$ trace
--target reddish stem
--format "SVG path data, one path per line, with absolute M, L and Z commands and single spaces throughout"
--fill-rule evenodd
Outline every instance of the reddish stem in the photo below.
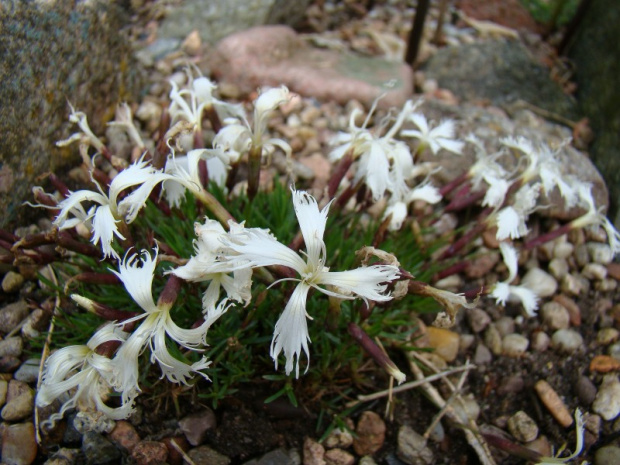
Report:
M 530 250 L 557 238 L 571 231 L 571 223 L 567 223 L 545 234 L 539 236 L 530 240 L 523 245 L 523 250 Z
M 342 180 L 348 171 L 351 166 L 353 162 L 353 158 L 350 150 L 348 150 L 335 168 L 333 173 L 329 181 L 328 186 L 328 195 L 329 199 L 333 199 L 335 195 Z
M 451 181 L 443 186 L 439 191 L 444 198 L 446 196 L 468 179 L 469 173 L 466 171 L 460 175 L 455 178 Z

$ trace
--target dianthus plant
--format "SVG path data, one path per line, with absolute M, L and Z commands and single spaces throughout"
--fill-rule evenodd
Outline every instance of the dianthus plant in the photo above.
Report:
M 62 144 L 80 140 L 84 164 L 94 187 L 71 192 L 55 177 L 56 195 L 34 190 L 39 205 L 54 211 L 54 230 L 26 238 L 12 237 L 15 260 L 43 264 L 57 262 L 62 273 L 74 272 L 65 287 L 56 286 L 68 329 L 79 318 L 93 322 L 91 339 L 57 349 L 46 361 L 36 405 L 45 406 L 60 398 L 64 404 L 53 422 L 70 408 L 95 409 L 112 418 L 127 418 L 134 410 L 137 396 L 153 385 L 149 366 L 171 383 L 191 387 L 212 379 L 212 387 L 200 384 L 203 397 L 218 399 L 237 383 L 254 381 L 283 361 L 286 386 L 305 375 L 316 384 L 339 377 L 365 384 L 358 369 L 369 355 L 389 376 L 402 383 L 406 376 L 388 356 L 390 349 L 411 346 L 413 308 L 423 308 L 418 296 L 431 297 L 445 309 L 435 324 L 453 325 L 458 308 L 475 306 L 465 296 L 431 286 L 436 280 L 462 270 L 477 236 L 488 229 L 494 232 L 509 275 L 503 282 L 479 282 L 467 295 L 492 297 L 496 305 L 521 304 L 527 317 L 534 317 L 540 298 L 523 284 L 517 285 L 519 240 L 525 238 L 524 248 L 543 239 L 531 237 L 528 221 L 539 208 L 539 195 L 557 189 L 569 207 L 582 205 L 587 213 L 551 233 L 553 237 L 578 227 L 603 226 L 614 254 L 619 250 L 620 235 L 595 205 L 590 186 L 561 173 L 554 150 L 522 139 L 506 138 L 489 155 L 483 142 L 471 135 L 460 141 L 455 121 L 430 122 L 419 110 L 421 102 L 408 101 L 400 111 L 380 116 L 374 105 L 360 127 L 354 111 L 347 128 L 333 136 L 329 157 L 337 164 L 326 188 L 312 193 L 296 186 L 294 179 L 258 190 L 261 164 L 269 164 L 271 151 L 281 150 L 292 163 L 291 145 L 269 131 L 269 119 L 291 95 L 285 87 L 260 90 L 250 118 L 240 104 L 232 105 L 217 98 L 217 85 L 202 76 L 191 77 L 185 89 L 173 82 L 170 97 L 171 129 L 162 133 L 152 156 L 126 105 L 115 122 L 145 154 L 131 164 L 121 163 L 89 127 L 85 115 L 71 108 L 71 119 L 81 130 Z M 456 180 L 438 189 L 432 176 L 438 169 L 434 162 L 422 162 L 422 155 L 446 151 L 461 155 L 469 144 L 478 160 Z M 476 221 L 441 236 L 432 228 L 445 214 L 466 208 L 478 213 Z M 521 157 L 520 170 L 508 171 L 500 161 L 511 152 Z M 110 161 L 119 173 L 108 183 L 100 168 Z M 179 141 L 186 129 L 194 136 L 189 144 Z M 78 313 L 72 301 L 100 319 Z M 48 242 L 60 246 L 52 251 L 38 248 Z

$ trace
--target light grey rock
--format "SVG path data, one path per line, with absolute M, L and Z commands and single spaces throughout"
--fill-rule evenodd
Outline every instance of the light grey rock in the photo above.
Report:
M 575 391 L 580 401 L 587 407 L 589 407 L 595 399 L 597 392 L 596 386 L 594 384 L 588 377 L 584 376 L 580 376 L 575 385 Z
M 481 309 L 477 308 L 474 308 L 467 311 L 466 315 L 470 327 L 474 333 L 478 333 L 484 330 L 491 322 L 491 318 L 488 313 Z
M 537 425 L 534 420 L 523 411 L 519 411 L 508 419 L 507 426 L 511 434 L 520 442 L 529 442 L 535 440 L 538 436 L 539 430 Z
M 21 356 L 23 348 L 23 341 L 21 337 L 17 336 L 14 336 L 0 341 L 0 356 L 14 356 L 18 357 Z
M 600 448 L 595 452 L 594 459 L 594 465 L 611 465 L 620 463 L 620 447 L 612 445 L 608 445 Z
M 24 277 L 20 274 L 13 271 L 9 271 L 2 280 L 1 286 L 4 292 L 13 293 L 19 291 L 24 281 Z
M 31 384 L 36 383 L 38 379 L 40 364 L 40 359 L 27 359 L 14 374 L 14 378 L 21 381 Z
M 189 443 L 194 446 L 197 446 L 203 443 L 206 438 L 207 431 L 214 429 L 217 425 L 217 422 L 215 414 L 209 407 L 196 413 L 189 415 L 178 421 L 179 427 L 184 434 Z
M 577 296 L 581 294 L 585 291 L 583 284 L 579 277 L 574 274 L 568 274 L 561 280 L 561 288 L 562 292 L 573 296 Z
M 400 460 L 409 465 L 429 465 L 433 463 L 434 459 L 433 452 L 428 448 L 426 439 L 416 432 L 409 425 L 404 425 L 399 428 L 397 443 L 397 455 Z
M 590 255 L 587 244 L 580 244 L 575 247 L 574 257 L 577 263 L 581 268 L 588 264 L 591 260 Z
M 14 329 L 20 322 L 28 316 L 29 312 L 28 306 L 25 300 L 19 300 L 19 301 L 9 304 L 0 309 L 0 333 L 8 333 Z
M 529 340 L 524 336 L 520 334 L 513 334 L 505 335 L 502 341 L 502 348 L 504 355 L 511 357 L 519 357 L 523 355 L 527 350 L 529 346 Z
M 551 339 L 551 344 L 553 349 L 561 353 L 569 354 L 579 350 L 584 350 L 584 343 L 582 335 L 573 329 L 560 329 L 554 333 Z
M 187 0 L 171 9 L 158 30 L 158 37 L 183 39 L 191 32 L 197 29 L 202 40 L 207 43 L 212 44 L 229 35 L 256 26 L 271 24 L 286 24 L 293 27 L 303 18 L 310 0 Z
M 77 431 L 83 434 L 91 432 L 98 433 L 110 433 L 115 428 L 115 421 L 109 418 L 100 412 L 83 411 L 79 411 L 76 415 L 73 421 L 73 425 Z
M 607 374 L 605 376 L 592 405 L 592 410 L 601 416 L 605 421 L 610 421 L 616 418 L 620 413 L 620 383 L 616 374 Z
M 549 347 L 550 343 L 550 338 L 547 333 L 541 331 L 537 331 L 532 335 L 531 342 L 531 346 L 532 350 L 540 352 L 546 351 Z
M 76 130 L 68 120 L 69 110 L 67 100 L 87 114 L 90 126 L 97 133 L 103 129 L 102 122 L 105 112 L 123 99 L 129 100 L 140 88 L 140 68 L 132 58 L 130 42 L 123 26 L 129 23 L 129 14 L 117 2 L 95 1 L 80 2 L 62 1 L 43 1 L 39 2 L 4 2 L 0 12 L 0 41 L 3 45 L 3 53 L 0 59 L 0 80 L 3 84 L 0 89 L 0 153 L 0 227 L 19 217 L 31 214 L 34 210 L 21 207 L 24 200 L 32 200 L 31 188 L 40 174 L 78 160 L 78 146 L 61 149 L 54 144 Z
M 561 281 L 569 272 L 569 266 L 567 261 L 563 258 L 553 258 L 548 265 L 548 269 L 551 274 L 556 280 Z
M 607 268 L 603 265 L 599 263 L 590 263 L 585 265 L 581 272 L 582 276 L 590 280 L 604 280 L 607 276 Z
M 557 241 L 554 246 L 553 253 L 554 258 L 563 259 L 568 259 L 573 254 L 574 250 L 574 245 L 566 240 L 561 241 Z
M 475 351 L 473 360 L 474 364 L 479 365 L 483 365 L 487 364 L 491 362 L 493 358 L 491 351 L 483 344 L 478 344 Z
M 514 319 L 508 316 L 502 316 L 493 323 L 497 329 L 502 336 L 507 336 L 505 335 L 511 334 L 515 332 L 515 323 Z
M 295 461 L 291 456 L 289 452 L 282 448 L 279 448 L 274 450 L 267 453 L 258 459 L 254 459 L 244 463 L 244 465 L 294 465 Z M 296 458 L 300 461 L 298 457 Z
M 502 351 L 502 336 L 495 325 L 491 323 L 487 328 L 484 333 L 484 342 L 490 351 L 495 355 L 501 355 Z
M 610 247 L 607 243 L 590 242 L 585 245 L 593 262 L 600 264 L 606 265 L 612 262 L 613 258 L 613 253 Z
M 521 284 L 535 292 L 541 298 L 549 297 L 554 295 L 558 287 L 558 283 L 553 276 L 539 268 L 531 268 L 524 276 Z
M 558 302 L 552 301 L 544 303 L 541 309 L 540 314 L 545 325 L 547 325 L 551 330 L 566 329 L 570 326 L 570 316 L 568 310 Z

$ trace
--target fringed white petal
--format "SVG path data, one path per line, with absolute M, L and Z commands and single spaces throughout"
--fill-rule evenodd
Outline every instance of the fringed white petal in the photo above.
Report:
M 325 245 L 323 240 L 329 207 L 329 203 L 320 212 L 315 198 L 304 191 L 300 191 L 292 190 L 294 208 L 304 240 L 308 256 L 309 263 L 312 268 L 317 268 L 320 264 L 322 258 L 324 261 Z
M 296 287 L 276 325 L 274 331 L 274 336 L 271 345 L 270 354 L 274 361 L 276 369 L 278 365 L 278 356 L 283 350 L 286 360 L 285 371 L 288 376 L 295 367 L 296 378 L 299 378 L 299 372 L 300 356 L 303 349 L 309 362 L 309 350 L 308 343 L 310 339 L 307 326 L 306 301 L 310 286 L 302 282 Z
M 391 299 L 390 295 L 386 293 L 387 283 L 398 279 L 399 275 L 399 271 L 397 267 L 389 265 L 372 265 L 374 266 L 362 267 L 352 270 L 337 272 L 322 272 L 319 274 L 315 284 L 321 284 L 334 286 L 339 289 L 350 292 L 365 299 L 377 301 L 386 301 Z
M 518 255 L 516 250 L 511 244 L 502 241 L 499 245 L 503 260 L 509 271 L 509 276 L 505 282 L 508 283 L 512 282 L 516 277 L 518 269 Z
M 118 237 L 122 240 L 126 239 L 119 231 L 116 224 L 121 221 L 116 219 L 113 215 L 109 205 L 103 205 L 97 208 L 96 208 L 92 223 L 92 237 L 91 241 L 96 245 L 100 243 L 105 256 L 113 256 L 118 258 L 117 252 L 112 248 L 112 244 L 114 236 Z
M 124 259 L 119 266 L 119 272 L 112 270 L 122 281 L 127 291 L 138 305 L 147 313 L 159 311 L 152 297 L 152 283 L 157 262 L 157 249 L 155 249 L 155 254 L 153 258 L 148 251 L 142 251 L 140 258 L 143 266 L 138 266 L 138 254 L 130 255 L 126 255 Z
M 518 212 L 513 207 L 509 206 L 504 208 L 498 212 L 497 219 L 497 231 L 496 236 L 497 240 L 502 241 L 509 237 L 512 239 L 516 239 L 520 237 L 520 217 Z

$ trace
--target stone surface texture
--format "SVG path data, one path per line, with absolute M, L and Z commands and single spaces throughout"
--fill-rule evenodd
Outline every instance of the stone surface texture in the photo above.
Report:
M 294 26 L 302 20 L 306 9 L 310 2 L 309 0 L 187 0 L 170 9 L 158 33 L 159 37 L 165 37 L 183 39 L 194 30 L 198 31 L 202 40 L 208 43 L 214 43 L 226 36 L 252 27 L 268 24 L 283 24 Z
M 333 100 L 341 104 L 356 99 L 368 106 L 381 94 L 387 94 L 379 101 L 383 107 L 400 106 L 413 94 L 413 73 L 408 65 L 376 57 L 366 57 L 338 51 L 321 49 L 312 46 L 292 29 L 286 26 L 265 26 L 254 28 L 229 36 L 218 43 L 209 61 L 212 72 L 220 82 L 234 82 L 244 93 L 250 93 L 260 87 L 286 85 L 291 90 L 307 97 L 314 97 L 321 101 Z
M 76 2 L 65 0 L 46 2 L 13 2 L 2 0 L 0 4 L 0 41 L 3 51 L 0 55 L 0 102 L 0 194 L 1 226 L 33 209 L 20 209 L 23 200 L 31 200 L 30 187 L 39 183 L 34 180 L 43 173 L 57 168 L 77 158 L 77 146 L 61 150 L 54 145 L 55 141 L 66 138 L 74 129 L 68 121 L 69 111 L 67 101 L 86 113 L 95 132 L 102 129 L 103 118 L 113 116 L 114 107 L 123 100 L 131 100 L 139 83 L 139 73 L 131 57 L 130 44 L 121 30 L 128 20 L 128 14 L 115 2 L 94 1 L 88 2 Z
M 617 228 L 620 224 L 620 95 L 617 90 L 617 78 L 620 73 L 620 31 L 618 27 L 620 20 L 620 3 L 603 0 L 591 0 L 566 51 L 576 70 L 575 76 L 577 83 L 577 96 L 583 111 L 590 121 L 595 137 L 591 150 L 593 160 L 604 175 L 611 192 L 611 217 Z

